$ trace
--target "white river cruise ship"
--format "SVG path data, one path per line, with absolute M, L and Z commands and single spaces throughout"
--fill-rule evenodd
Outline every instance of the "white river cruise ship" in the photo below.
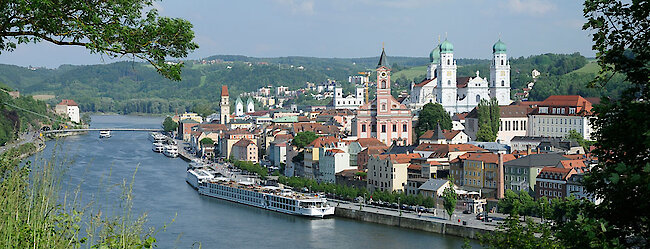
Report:
M 297 193 L 291 190 L 273 186 L 261 186 L 251 182 L 237 182 L 225 177 L 209 177 L 209 173 L 199 169 L 195 170 L 188 170 L 187 181 L 193 186 L 198 185 L 198 192 L 203 195 L 217 198 L 261 208 L 288 214 L 322 218 L 326 216 L 334 214 L 335 207 L 328 205 L 326 198 L 313 194 L 309 194 Z

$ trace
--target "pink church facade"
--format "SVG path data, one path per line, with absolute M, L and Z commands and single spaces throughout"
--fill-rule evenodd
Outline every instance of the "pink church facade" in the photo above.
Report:
M 412 115 L 411 110 L 404 105 L 400 103 L 391 95 L 390 83 L 390 69 L 386 60 L 385 52 L 382 48 L 382 52 L 377 69 L 377 91 L 376 98 L 372 101 L 361 106 L 357 111 L 356 123 L 353 128 L 353 134 L 360 138 L 377 138 L 385 144 L 389 146 L 394 143 L 398 145 L 409 145 L 413 143 L 412 120 Z

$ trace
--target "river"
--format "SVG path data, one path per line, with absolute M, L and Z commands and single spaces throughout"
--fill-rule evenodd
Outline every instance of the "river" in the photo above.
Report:
M 198 248 L 198 241 L 205 248 L 441 248 L 461 248 L 463 242 L 461 238 L 339 218 L 312 219 L 287 215 L 198 195 L 185 181 L 187 163 L 178 158 L 171 159 L 152 151 L 147 132 L 112 132 L 112 138 L 98 139 L 98 132 L 91 132 L 85 135 L 67 137 L 56 141 L 48 141 L 44 151 L 32 157 L 31 160 L 50 159 L 55 151 L 58 163 L 64 161 L 67 168 L 64 172 L 62 190 L 71 193 L 78 187 L 83 195 L 82 204 L 92 201 L 93 209 L 109 210 L 118 203 L 121 191 L 118 185 L 124 181 L 130 182 L 135 173 L 133 188 L 133 214 L 138 215 L 147 212 L 147 225 L 160 228 L 169 223 L 167 227 L 156 234 L 158 248 Z M 92 116 L 91 128 L 159 128 L 163 119 L 158 117 L 116 116 Z M 476 241 L 471 241 L 473 248 L 480 248 Z

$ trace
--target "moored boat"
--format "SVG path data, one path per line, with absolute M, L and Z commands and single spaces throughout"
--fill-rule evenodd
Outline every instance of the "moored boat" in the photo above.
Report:
M 174 145 L 164 145 L 163 154 L 168 157 L 178 157 L 179 153 L 178 150 L 178 146 Z
M 158 153 L 162 153 L 164 149 L 164 144 L 160 143 L 153 143 L 152 145 L 152 149 L 153 151 Z
M 110 138 L 111 136 L 111 131 L 109 130 L 101 130 L 99 133 L 99 138 Z

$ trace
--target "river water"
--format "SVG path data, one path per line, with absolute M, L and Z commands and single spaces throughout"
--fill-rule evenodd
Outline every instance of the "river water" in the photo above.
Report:
M 461 248 L 463 242 L 461 238 L 339 218 L 312 219 L 287 215 L 198 195 L 185 181 L 187 163 L 178 158 L 171 159 L 152 151 L 147 132 L 113 132 L 110 139 L 98 139 L 98 132 L 91 132 L 85 135 L 67 137 L 56 141 L 48 141 L 44 151 L 34 156 L 30 160 L 51 159 L 54 151 L 58 162 L 64 161 L 68 168 L 64 172 L 62 188 L 70 194 L 78 187 L 83 196 L 82 203 L 91 203 L 94 210 L 100 209 L 107 213 L 119 203 L 121 190 L 119 186 L 122 182 L 130 183 L 133 176 L 133 214 L 137 216 L 146 212 L 149 226 L 160 228 L 167 224 L 166 228 L 156 234 L 158 248 L 198 248 L 198 242 L 205 248 L 441 248 Z M 159 128 L 162 121 L 159 117 L 113 116 L 92 116 L 91 128 Z M 472 240 L 472 248 L 479 248 L 478 244 Z

